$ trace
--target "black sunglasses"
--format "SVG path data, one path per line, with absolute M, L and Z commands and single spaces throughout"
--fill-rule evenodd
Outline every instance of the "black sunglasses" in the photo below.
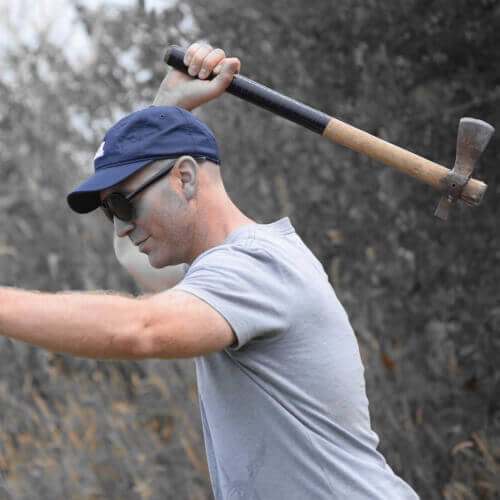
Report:
M 113 222 L 114 216 L 125 222 L 131 221 L 134 215 L 134 209 L 133 205 L 130 201 L 132 198 L 167 174 L 175 165 L 177 159 L 175 159 L 140 186 L 131 193 L 127 195 L 117 192 L 113 192 L 101 201 L 101 208 L 108 219 Z M 196 157 L 195 160 L 205 160 L 208 158 L 202 157 Z

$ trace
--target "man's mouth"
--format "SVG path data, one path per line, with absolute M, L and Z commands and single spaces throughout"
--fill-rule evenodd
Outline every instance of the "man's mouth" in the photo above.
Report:
M 150 236 L 148 236 L 142 240 L 138 241 L 139 242 L 133 243 L 137 246 L 140 247 L 148 240 Z

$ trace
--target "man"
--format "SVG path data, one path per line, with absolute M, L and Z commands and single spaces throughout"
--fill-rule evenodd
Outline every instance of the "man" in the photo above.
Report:
M 115 247 L 121 260 L 136 277 L 158 278 L 153 287 L 160 291 L 165 279 L 150 271 L 188 264 L 186 275 L 171 289 L 138 299 L 103 293 L 69 293 L 47 294 L 1 288 L 0 331 L 5 335 L 63 353 L 102 359 L 195 358 L 203 429 L 212 485 L 216 499 L 402 499 L 417 498 L 413 490 L 392 471 L 376 448 L 379 439 L 371 429 L 362 364 L 354 333 L 322 267 L 285 218 L 270 224 L 258 224 L 240 211 L 228 197 L 221 179 L 217 144 L 210 130 L 190 113 L 192 109 L 222 94 L 240 65 L 238 59 L 226 58 L 222 50 L 194 44 L 188 49 L 185 61 L 194 80 L 172 70 L 163 81 L 153 106 L 126 116 L 109 130 L 94 160 L 95 174 L 67 196 L 70 207 L 82 214 L 100 207 L 115 226 Z M 119 242 L 126 237 L 148 258 L 149 266 L 137 265 L 136 253 Z M 176 267 L 177 278 L 167 277 L 172 285 L 182 277 Z M 218 76 L 209 82 L 206 78 L 213 70 Z

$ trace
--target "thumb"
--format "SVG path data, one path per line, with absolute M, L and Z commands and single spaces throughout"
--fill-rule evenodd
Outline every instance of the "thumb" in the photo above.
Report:
M 214 86 L 220 93 L 224 92 L 231 83 L 235 74 L 239 72 L 240 64 L 239 60 L 236 58 L 227 58 L 222 64 L 218 74 L 211 82 Z M 217 67 L 214 71 L 216 73 L 217 71 Z

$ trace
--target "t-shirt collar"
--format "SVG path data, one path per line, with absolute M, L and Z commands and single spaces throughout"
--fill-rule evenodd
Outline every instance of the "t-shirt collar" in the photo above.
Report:
M 258 230 L 263 229 L 267 231 L 271 231 L 277 234 L 287 234 L 294 231 L 293 227 L 290 222 L 289 217 L 284 217 L 274 222 L 269 224 L 260 224 L 252 223 L 241 226 L 230 233 L 224 242 L 224 244 L 232 243 L 241 237 L 248 233 L 254 233 Z

